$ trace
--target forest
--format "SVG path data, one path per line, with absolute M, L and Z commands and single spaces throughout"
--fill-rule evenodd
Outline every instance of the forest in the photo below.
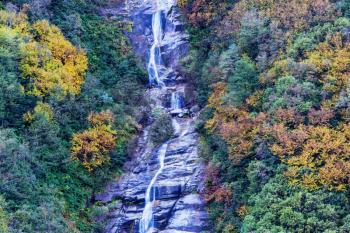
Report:
M 349 232 L 349 205 L 350 125 L 349 121 L 350 35 L 350 1 L 306 0 L 246 0 L 234 1 L 212 0 L 183 0 L 178 3 L 186 14 L 191 38 L 191 53 L 183 62 L 184 71 L 196 85 L 197 98 L 203 109 L 196 128 L 201 132 L 201 156 L 208 162 L 205 198 L 208 203 L 210 216 L 214 226 L 213 232 Z
M 143 92 L 147 83 L 145 72 L 137 62 L 127 39 L 122 32 L 130 26 L 104 20 L 97 13 L 97 8 L 104 3 L 92 1 L 19 1 L 1 1 L 0 6 L 0 162 L 0 232 L 91 232 L 100 230 L 100 223 L 92 218 L 101 212 L 99 207 L 93 205 L 94 192 L 102 188 L 106 182 L 121 173 L 121 167 L 126 158 L 129 142 L 147 116 L 147 101 L 143 99 Z
M 206 163 L 204 196 L 214 233 L 234 233 L 325 232 L 329 233 L 350 232 L 350 2 L 346 0 L 178 0 L 190 42 L 190 53 L 181 60 L 181 72 L 194 86 L 195 99 L 201 109 L 195 128 L 200 136 L 200 157 Z M 91 0 L 1 0 L 0 5 L 0 233 L 67 232 L 103 232 L 104 223 L 97 218 L 106 210 L 95 201 L 96 192 L 101 191 L 109 181 L 121 175 L 136 136 L 149 122 L 151 111 L 144 94 L 148 87 L 147 73 L 143 63 L 136 56 L 126 33 L 132 26 L 125 21 L 107 20 L 98 14 L 98 10 L 114 1 Z M 169 137 L 168 119 L 161 119 L 154 138 Z

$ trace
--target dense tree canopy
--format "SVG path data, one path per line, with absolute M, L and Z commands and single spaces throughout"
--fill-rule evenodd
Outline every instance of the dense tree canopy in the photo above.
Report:
M 349 194 L 348 159 L 349 91 L 350 64 L 349 13 L 349 4 L 345 1 L 312 0 L 308 1 L 262 0 L 221 1 L 213 0 L 203 1 L 189 0 L 179 2 L 188 18 L 191 40 L 191 52 L 184 62 L 184 72 L 192 78 L 196 86 L 197 99 L 204 108 L 198 122 L 198 128 L 202 136 L 202 155 L 213 168 L 208 170 L 207 194 L 210 214 L 212 218 L 215 232 L 346 232 L 349 204 L 345 196 Z M 222 203 L 215 195 L 226 197 L 228 192 L 232 195 Z
M 43 20 L 35 23 L 31 28 L 33 40 L 23 45 L 21 49 L 21 60 L 20 67 L 22 75 L 25 80 L 28 93 L 37 96 L 46 96 L 52 93 L 59 96 L 64 96 L 68 94 L 79 94 L 84 80 L 83 76 L 87 68 L 87 59 L 83 51 L 78 51 L 70 42 L 65 39 L 63 35 L 57 27 L 50 25 L 48 21 Z
M 207 204 L 214 232 L 349 232 L 350 152 L 350 3 L 346 0 L 179 0 L 178 4 L 184 15 L 190 40 L 190 50 L 178 71 L 193 84 L 196 101 L 202 109 L 197 119 L 196 127 L 200 135 L 200 152 L 207 165 L 203 196 Z M 169 114 L 150 110 L 149 101 L 144 98 L 146 73 L 141 69 L 124 32 L 132 26 L 127 22 L 100 17 L 99 10 L 111 1 L 56 0 L 52 1 L 6 0 L 0 2 L 0 232 L 58 232 L 100 232 L 102 222 L 96 221 L 93 209 L 94 194 L 111 179 L 119 175 L 126 158 L 130 141 L 149 119 L 154 120 L 150 132 L 152 143 L 158 144 L 168 140 L 174 132 Z
M 25 233 L 40 232 L 88 232 L 99 231 L 102 223 L 94 220 L 93 197 L 110 179 L 119 175 L 127 154 L 128 144 L 134 134 L 142 127 L 139 122 L 144 122 L 144 118 L 149 114 L 148 103 L 142 96 L 145 84 L 144 74 L 133 54 L 127 38 L 123 32 L 130 24 L 105 19 L 98 15 L 98 8 L 104 5 L 98 1 L 85 1 L 71 0 L 45 1 L 8 0 L 0 2 L 0 199 L 0 232 L 21 232 Z
M 293 187 L 286 187 L 285 183 L 287 182 L 281 174 L 269 180 L 260 193 L 252 196 L 249 203 L 252 207 L 244 218 L 241 232 L 345 232 L 349 230 L 348 220 L 350 216 L 348 214 L 348 200 L 343 194 L 324 192 L 322 191 L 312 192 Z
M 89 121 L 92 126 L 92 128 L 80 133 L 74 135 L 72 141 L 72 159 L 75 160 L 81 161 L 84 167 L 90 171 L 94 170 L 93 169 L 102 165 L 110 160 L 109 153 L 115 148 L 116 140 L 116 131 L 112 129 L 112 124 L 114 120 L 113 114 L 109 110 L 104 112 L 96 113 L 91 113 L 88 118 Z

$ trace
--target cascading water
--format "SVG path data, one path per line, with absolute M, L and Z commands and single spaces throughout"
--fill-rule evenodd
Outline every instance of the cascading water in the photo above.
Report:
M 159 7 L 159 3 L 157 0 L 157 11 L 152 15 L 152 20 L 153 43 L 150 52 L 150 56 L 148 66 L 149 80 L 150 84 L 155 84 L 162 87 L 165 85 L 161 78 L 159 67 L 162 63 L 161 54 L 161 44 L 163 35 L 162 16 L 162 11 Z M 154 226 L 153 206 L 156 199 L 156 194 L 155 190 L 153 186 L 157 179 L 157 178 L 162 171 L 164 167 L 164 162 L 166 151 L 168 146 L 167 142 L 161 146 L 158 152 L 158 157 L 160 168 L 152 179 L 146 191 L 145 202 L 145 207 L 143 211 L 142 217 L 139 223 L 139 233 L 146 233 L 151 232 Z
M 156 199 L 156 193 L 154 188 L 153 187 L 154 183 L 156 182 L 157 178 L 161 173 L 164 167 L 164 163 L 165 155 L 167 150 L 168 144 L 163 144 L 159 150 L 158 153 L 158 158 L 160 166 L 160 168 L 152 179 L 148 187 L 146 192 L 145 203 L 145 207 L 139 225 L 139 233 L 145 233 L 152 232 L 152 228 L 154 227 L 153 208 L 154 202 Z
M 171 96 L 171 108 L 174 110 L 178 110 L 182 108 L 183 106 L 183 96 L 181 92 L 173 92 Z
M 155 84 L 160 86 L 164 86 L 164 82 L 161 79 L 160 74 L 159 67 L 162 63 L 161 54 L 161 44 L 163 35 L 162 22 L 162 10 L 158 10 L 153 14 L 152 21 L 153 43 L 151 48 L 150 51 L 150 56 L 148 64 L 148 68 L 149 80 L 150 84 Z
M 136 52 L 141 50 L 144 57 L 144 47 L 148 41 L 152 41 L 149 52 L 148 69 L 150 85 L 158 87 L 149 89 L 146 95 L 150 98 L 151 108 L 156 109 L 162 109 L 171 116 L 174 133 L 172 138 L 168 141 L 156 148 L 150 136 L 152 125 L 147 126 L 136 141 L 138 142 L 130 163 L 126 164 L 127 172 L 117 181 L 107 187 L 107 192 L 96 197 L 96 199 L 108 204 L 115 200 L 120 201 L 113 203 L 107 216 L 108 220 L 105 229 L 105 233 L 128 233 L 135 232 L 142 233 L 169 232 L 208 233 L 208 217 L 205 207 L 205 203 L 199 192 L 202 186 L 204 166 L 198 160 L 198 136 L 195 131 L 194 124 L 196 114 L 190 110 L 193 105 L 185 102 L 185 91 L 188 86 L 186 81 L 176 69 L 180 60 L 188 51 L 188 37 L 182 30 L 181 16 L 176 5 L 176 0 L 126 0 L 125 8 L 121 7 L 120 12 L 129 16 L 133 21 L 135 26 L 130 34 Z M 149 35 L 148 31 L 150 17 L 152 17 L 151 31 L 154 35 Z M 153 175 L 148 177 L 148 173 Z
M 172 111 L 178 111 L 180 112 L 184 106 L 184 103 L 183 92 L 174 91 L 171 95 L 171 102 L 170 100 L 171 105 L 170 106 Z M 175 135 L 175 136 L 179 136 L 181 128 L 175 116 L 172 120 L 172 124 L 174 129 Z

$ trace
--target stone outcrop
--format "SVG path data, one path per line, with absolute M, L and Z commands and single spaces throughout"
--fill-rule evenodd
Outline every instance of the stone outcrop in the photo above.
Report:
M 165 166 L 163 171 L 159 176 L 154 186 L 157 199 L 155 207 L 154 205 L 155 225 L 160 232 L 201 232 L 208 230 L 207 215 L 205 208 L 205 204 L 200 195 L 203 184 L 203 165 L 198 158 L 198 138 L 196 132 L 194 132 L 192 119 L 183 119 L 181 126 L 181 135 L 169 141 L 169 143 L 165 158 Z M 107 189 L 107 193 L 97 196 L 99 200 L 108 203 L 114 200 L 119 200 L 108 216 L 108 225 L 105 232 L 136 232 L 138 221 L 141 218 L 144 205 L 145 193 L 149 183 L 159 167 L 157 159 L 157 148 L 153 151 L 147 151 L 135 159 L 133 169 L 124 175 L 119 182 L 110 184 Z
M 166 142 L 167 146 L 165 154 L 164 167 L 150 191 L 155 192 L 156 200 L 153 204 L 154 227 L 153 232 L 172 233 L 210 232 L 208 222 L 208 216 L 201 193 L 203 187 L 204 173 L 204 165 L 198 157 L 198 136 L 194 129 L 196 115 L 198 111 L 198 106 L 189 105 L 173 110 L 169 102 L 171 93 L 176 92 L 186 93 L 184 91 L 187 87 L 187 82 L 175 71 L 180 59 L 185 56 L 188 50 L 188 37 L 183 31 L 184 27 L 181 21 L 181 15 L 176 7 L 174 2 L 168 1 L 168 5 L 163 8 L 163 29 L 164 35 L 161 46 L 163 64 L 159 68 L 162 73 L 162 78 L 167 85 L 162 88 L 152 88 L 146 93 L 152 101 L 154 108 L 162 108 L 171 114 L 175 131 L 173 138 Z M 130 161 L 125 166 L 125 173 L 119 180 L 109 184 L 105 192 L 97 196 L 97 200 L 109 206 L 109 212 L 105 219 L 107 224 L 104 232 L 113 233 L 123 233 L 138 232 L 138 225 L 141 218 L 145 204 L 145 196 L 147 188 L 160 167 L 158 159 L 159 146 L 153 146 L 148 136 L 150 126 L 146 127 L 138 139 L 137 147 Z M 107 17 L 133 21 L 133 31 L 127 33 L 134 47 L 136 53 L 147 64 L 148 51 L 152 43 L 152 16 L 154 12 L 153 1 L 129 0 L 110 9 L 100 10 Z

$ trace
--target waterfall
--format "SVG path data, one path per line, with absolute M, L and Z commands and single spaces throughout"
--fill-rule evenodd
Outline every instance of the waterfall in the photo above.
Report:
M 180 124 L 178 123 L 176 118 L 172 118 L 172 125 L 174 129 L 174 135 L 177 136 L 179 135 L 181 128 Z
M 158 152 L 158 158 L 160 166 L 160 168 L 152 179 L 148 187 L 146 192 L 145 203 L 145 207 L 142 216 L 142 218 L 139 223 L 139 233 L 147 233 L 152 232 L 152 228 L 154 227 L 153 206 L 156 199 L 156 193 L 154 188 L 153 187 L 154 183 L 156 182 L 157 178 L 162 171 L 164 167 L 164 164 L 165 156 L 167 149 L 168 145 L 169 144 L 165 143 L 160 148 Z
M 183 96 L 181 92 L 173 92 L 171 96 L 171 108 L 174 110 L 178 110 L 182 108 L 183 106 Z
M 159 86 L 164 86 L 164 82 L 161 79 L 160 74 L 159 67 L 162 63 L 161 52 L 161 44 L 163 36 L 162 15 L 162 10 L 158 10 L 153 14 L 152 19 L 152 20 L 153 43 L 150 50 L 150 56 L 148 64 L 148 68 L 149 80 L 150 84 L 155 84 Z
M 166 86 L 162 80 L 161 75 L 159 68 L 162 64 L 161 52 L 161 48 L 163 36 L 163 30 L 162 19 L 164 4 L 173 4 L 173 1 L 156 1 L 157 10 L 152 16 L 152 21 L 153 43 L 150 50 L 150 56 L 148 64 L 148 68 L 149 80 L 150 84 L 155 84 L 161 87 Z M 164 162 L 167 149 L 169 143 L 164 143 L 160 148 L 158 152 L 158 158 L 160 167 L 152 179 L 146 190 L 145 202 L 145 206 L 142 215 L 142 217 L 139 222 L 139 233 L 149 233 L 153 231 L 154 227 L 154 220 L 153 209 L 156 199 L 156 191 L 154 187 L 153 187 L 158 177 L 162 173 L 164 166 Z M 178 93 L 172 93 L 171 107 L 177 109 L 181 108 L 181 97 Z M 173 124 L 175 128 L 177 134 L 179 130 L 179 125 L 175 119 L 172 120 Z
M 198 147 L 198 136 L 194 127 L 197 112 L 190 110 L 193 105 L 185 100 L 191 93 L 190 85 L 177 69 L 181 58 L 185 56 L 189 48 L 188 36 L 183 30 L 183 23 L 181 19 L 181 13 L 176 6 L 176 0 L 125 0 L 125 7 L 116 8 L 119 15 L 125 15 L 132 20 L 135 26 L 129 36 L 140 56 L 144 56 L 145 45 L 149 49 L 146 67 L 148 71 L 149 81 L 152 87 L 145 93 L 145 97 L 149 98 L 150 107 L 154 109 L 160 109 L 170 115 L 174 132 L 170 140 L 156 147 L 150 134 L 153 122 L 146 126 L 143 132 L 138 138 L 134 154 L 131 161 L 125 166 L 127 170 L 121 178 L 107 187 L 106 192 L 96 196 L 96 199 L 106 204 L 110 203 L 111 207 L 106 215 L 107 222 L 104 231 L 106 233 L 119 233 L 130 232 L 145 233 L 186 231 L 187 232 L 210 232 L 208 214 L 205 208 L 205 203 L 198 190 L 202 187 L 204 165 L 199 162 Z M 112 200 L 122 200 L 116 203 Z

